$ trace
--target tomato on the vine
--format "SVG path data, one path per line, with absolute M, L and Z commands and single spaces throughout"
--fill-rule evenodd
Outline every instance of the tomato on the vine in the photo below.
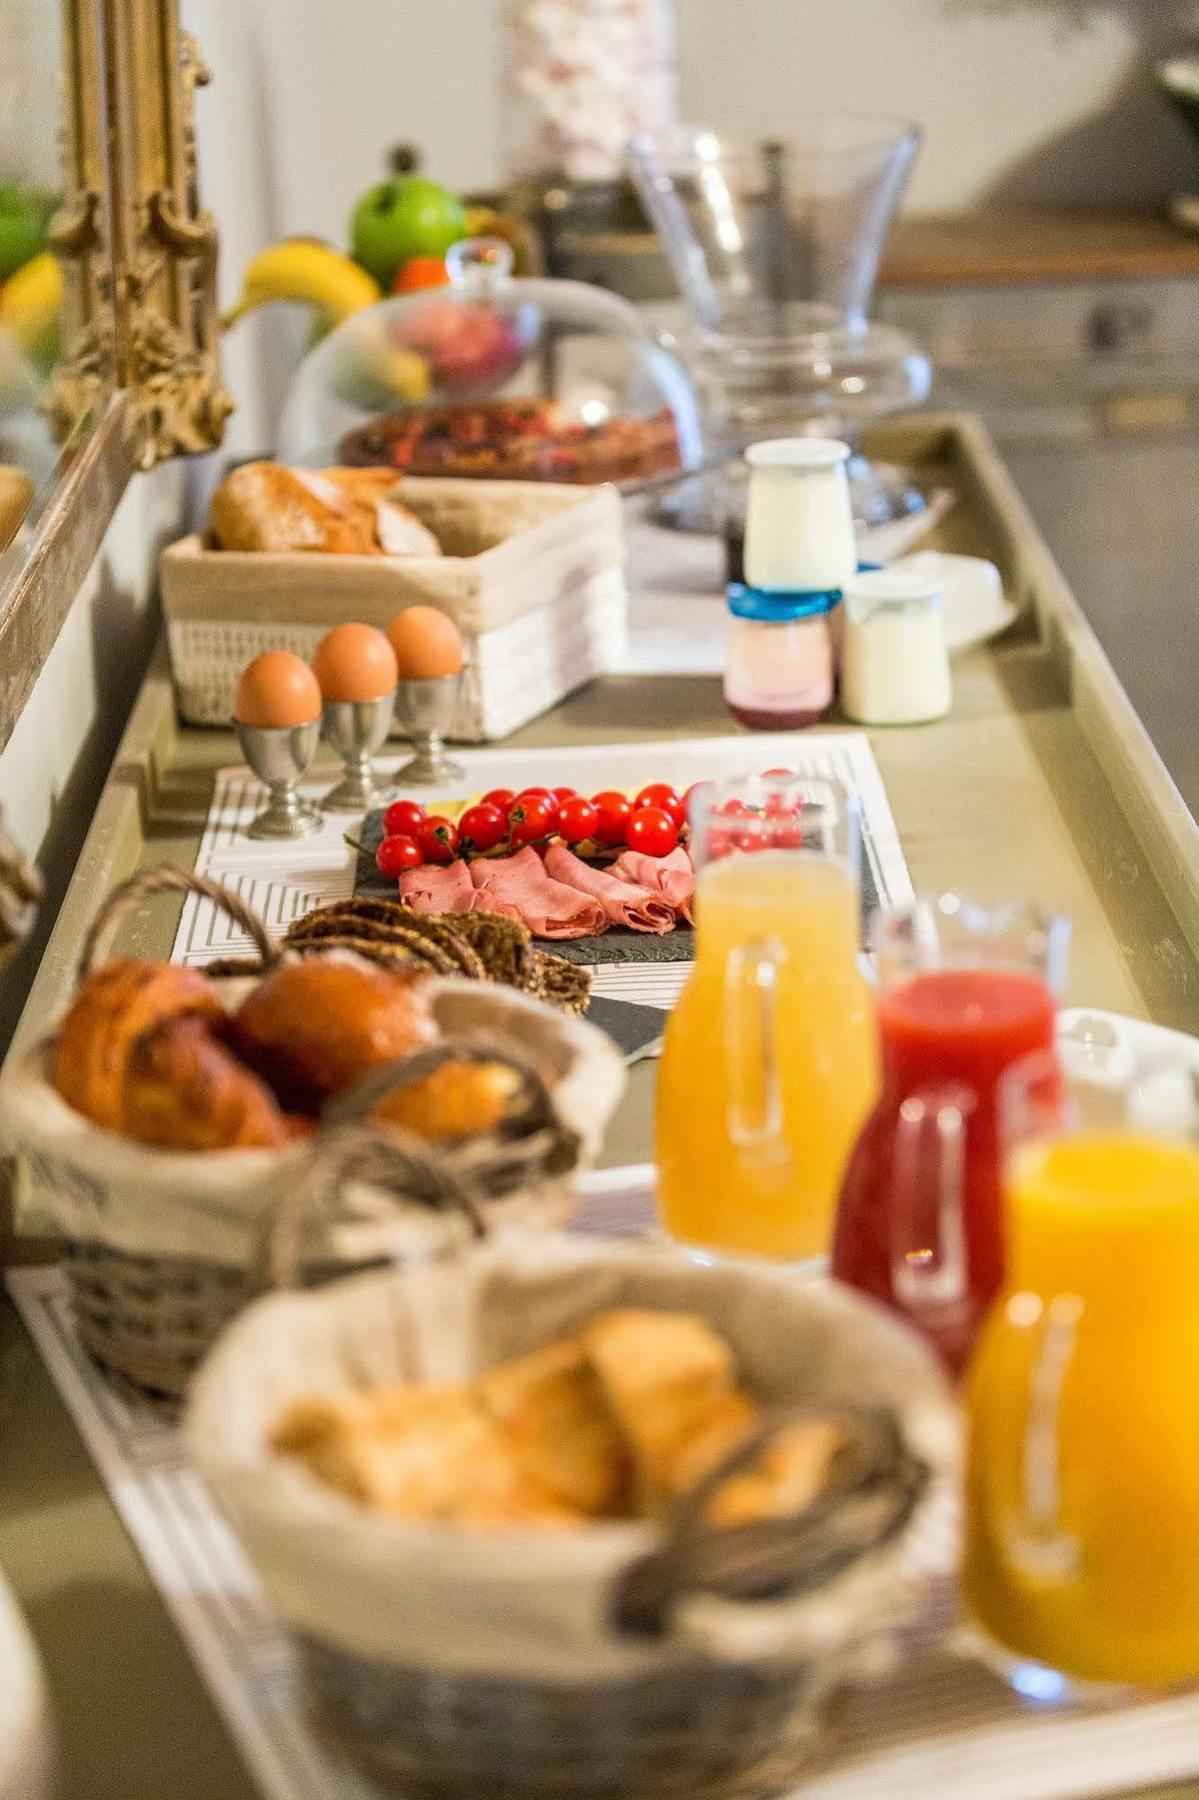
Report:
M 383 838 L 376 852 L 375 861 L 379 873 L 389 878 L 398 878 L 404 871 L 420 867 L 425 860 L 421 848 L 411 836 L 404 834 L 391 834 Z
M 551 836 L 555 825 L 555 811 L 552 799 L 532 795 L 519 797 L 508 815 L 508 824 L 511 844 L 515 847 L 536 843 Z
M 598 810 L 590 801 L 576 794 L 560 800 L 558 806 L 558 832 L 567 844 L 572 845 L 585 841 L 595 834 L 599 819 Z
M 396 834 L 415 839 L 426 816 L 425 808 L 419 802 L 408 799 L 400 799 L 390 804 L 384 812 L 383 823 L 385 832 L 389 835 Z
M 637 795 L 634 802 L 634 811 L 644 808 L 658 809 L 666 813 L 680 830 L 686 821 L 686 812 L 684 800 L 673 786 L 663 783 L 656 783 L 643 788 Z
M 626 828 L 626 841 L 629 848 L 651 856 L 662 857 L 669 855 L 678 844 L 678 829 L 672 817 L 662 808 L 643 806 L 633 811 Z
M 551 790 L 552 797 L 559 807 L 566 801 L 578 798 L 578 791 L 568 786 L 559 786 Z
M 505 788 L 498 788 L 489 791 L 483 795 L 480 804 L 486 804 L 496 806 L 506 815 L 516 799 L 516 791 Z
M 614 790 L 605 790 L 592 796 L 591 804 L 597 812 L 597 822 L 593 834 L 597 842 L 607 847 L 624 846 L 627 823 L 632 813 L 631 803 L 624 794 Z
M 554 797 L 552 790 L 542 786 L 534 786 L 522 789 L 517 793 L 516 798 L 518 802 L 528 799 L 536 798 L 545 800 L 553 803 Z
M 459 841 L 463 847 L 479 851 L 489 850 L 503 842 L 507 835 L 508 827 L 506 813 L 493 803 L 481 802 L 465 810 L 458 822 Z
M 458 851 L 459 837 L 457 827 L 447 818 L 437 815 L 430 815 L 424 821 L 418 834 L 417 842 L 427 862 L 437 864 L 448 864 L 453 861 Z

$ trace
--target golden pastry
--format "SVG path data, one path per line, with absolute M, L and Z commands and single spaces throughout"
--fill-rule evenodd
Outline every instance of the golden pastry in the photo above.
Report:
M 231 1040 L 239 1055 L 266 1079 L 287 1110 L 314 1113 L 329 1098 L 347 1088 L 375 1068 L 409 1054 L 432 1041 L 437 1035 L 423 976 L 403 974 L 375 966 L 315 957 L 279 965 L 266 974 L 234 1015 Z
M 99 1125 L 118 1132 L 121 1128 L 130 1063 L 143 1037 L 168 1021 L 186 1016 L 217 1023 L 225 1017 L 216 992 L 201 973 L 176 964 L 128 959 L 111 962 L 85 979 L 62 1022 L 55 1044 L 51 1080 L 59 1093 L 74 1108 Z

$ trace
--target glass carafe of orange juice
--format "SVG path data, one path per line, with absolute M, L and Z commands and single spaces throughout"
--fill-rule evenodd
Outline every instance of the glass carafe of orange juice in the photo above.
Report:
M 693 1246 L 800 1261 L 828 1252 L 833 1209 L 849 1147 L 875 1095 L 877 1054 L 870 992 L 860 971 L 859 816 L 857 802 L 839 783 L 779 777 L 752 778 L 699 790 L 693 801 L 692 850 L 698 869 L 696 962 L 667 1027 L 658 1080 L 656 1151 L 659 1207 L 668 1231 Z
M 1120 1052 L 1068 1059 L 1066 1081 L 1039 1059 L 1012 1072 L 1006 1097 L 1014 1137 L 1005 1170 L 1009 1268 L 1007 1287 L 983 1330 L 967 1380 L 968 1442 L 963 1587 L 965 1602 L 1019 1688 L 1050 1692 L 1044 1671 L 1077 1683 L 1147 1686 L 1199 1679 L 1199 1113 L 1192 1070 L 1176 1061 L 1134 1065 Z

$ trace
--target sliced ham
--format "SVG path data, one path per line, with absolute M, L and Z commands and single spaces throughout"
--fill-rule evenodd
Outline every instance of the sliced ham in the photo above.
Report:
M 417 869 L 404 871 L 399 877 L 399 891 L 403 903 L 418 913 L 433 914 L 470 912 L 474 907 L 475 891 L 468 865 L 461 859 L 446 865 L 426 865 Z
M 675 908 L 649 888 L 631 882 L 612 872 L 590 867 L 561 844 L 552 844 L 545 853 L 545 869 L 551 877 L 595 898 L 603 908 L 608 922 L 642 932 L 661 933 L 671 930 L 676 922 Z
M 655 857 L 633 850 L 625 850 L 612 866 L 612 873 L 619 878 L 662 898 L 688 923 L 693 923 L 693 903 L 695 884 L 694 868 L 687 850 L 681 844 L 665 857 Z
M 520 917 L 534 935 L 550 939 L 570 939 L 599 934 L 607 928 L 607 916 L 599 900 L 577 888 L 550 877 L 533 847 L 527 845 L 514 855 L 495 859 L 478 859 L 468 866 L 476 891 L 477 909 L 510 912 Z

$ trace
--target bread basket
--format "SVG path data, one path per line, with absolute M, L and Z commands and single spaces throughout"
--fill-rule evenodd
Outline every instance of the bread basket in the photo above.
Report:
M 194 1382 L 185 1425 L 190 1447 L 214 1491 L 229 1511 L 278 1614 L 295 1636 L 311 1708 L 322 1730 L 410 1800 L 716 1800 L 781 1790 L 808 1756 L 830 1701 L 867 1666 L 874 1668 L 926 1604 L 912 1539 L 928 1505 L 945 1497 L 955 1453 L 954 1410 L 927 1350 L 884 1313 L 834 1284 L 800 1283 L 759 1263 L 700 1264 L 675 1252 L 510 1236 L 449 1265 L 358 1276 L 315 1292 L 262 1300 L 234 1324 Z M 377 1515 L 332 1491 L 270 1448 L 268 1431 L 291 1400 L 421 1375 L 451 1379 L 550 1343 L 599 1310 L 626 1305 L 702 1313 L 730 1341 L 747 1386 L 771 1410 L 844 1409 L 883 1427 L 869 1485 L 850 1510 L 723 1531 L 694 1532 L 694 1507 L 662 1525 L 636 1519 L 547 1532 L 473 1532 Z
M 494 983 L 431 979 L 432 1008 L 446 1039 L 461 1046 L 481 1042 L 519 1064 L 544 1103 L 543 1129 L 514 1155 L 514 1145 L 484 1133 L 453 1152 L 410 1138 L 380 1160 L 377 1135 L 353 1125 L 353 1106 L 339 1105 L 339 1123 L 308 1143 L 275 1150 L 180 1152 L 153 1149 L 99 1128 L 64 1102 L 47 1078 L 52 1038 L 38 1043 L 6 1071 L 0 1086 L 0 1110 L 7 1136 L 24 1156 L 59 1232 L 81 1341 L 101 1367 L 155 1397 L 178 1400 L 194 1368 L 228 1320 L 253 1296 L 296 1270 L 308 1281 L 379 1262 L 450 1251 L 475 1230 L 562 1224 L 573 1208 L 573 1176 L 591 1159 L 624 1083 L 622 1059 L 603 1032 L 525 995 Z M 115 891 L 94 925 L 81 958 L 80 979 L 105 960 L 118 922 L 131 908 L 154 893 L 200 890 L 251 934 L 261 972 L 281 955 L 262 923 L 234 894 L 190 872 L 164 868 L 145 872 Z M 251 977 L 219 983 L 231 1005 L 244 993 Z

